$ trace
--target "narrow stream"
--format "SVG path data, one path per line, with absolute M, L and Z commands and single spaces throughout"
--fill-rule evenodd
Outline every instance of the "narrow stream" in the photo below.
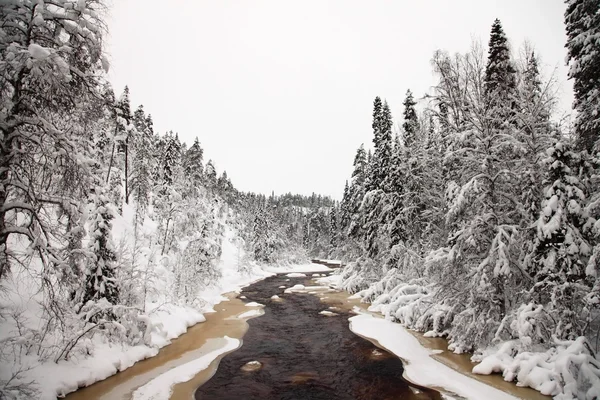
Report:
M 265 305 L 264 315 L 248 321 L 250 327 L 243 339 L 243 347 L 223 357 L 214 376 L 195 392 L 196 399 L 362 399 L 440 399 L 439 393 L 433 390 L 419 387 L 412 387 L 402 378 L 403 368 L 401 360 L 351 332 L 348 323 L 349 312 L 337 306 L 331 314 L 330 305 L 321 301 L 319 297 L 306 293 L 284 293 L 282 286 L 290 287 L 295 284 L 314 285 L 309 278 L 288 278 L 284 275 L 278 275 L 251 285 L 242 292 L 248 302 L 254 301 Z M 261 362 L 261 368 L 250 370 L 242 367 L 253 361 Z M 319 314 L 323 311 L 330 311 L 328 315 Z M 280 299 L 272 299 L 272 295 L 278 295 Z

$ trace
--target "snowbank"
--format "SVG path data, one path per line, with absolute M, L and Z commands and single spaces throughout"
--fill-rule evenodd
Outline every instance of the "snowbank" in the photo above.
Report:
M 240 340 L 234 339 L 226 336 L 222 339 L 210 339 L 204 347 L 214 347 L 213 341 L 226 341 L 223 345 L 215 350 L 209 351 L 205 354 L 189 362 L 172 369 L 165 373 L 158 376 L 136 390 L 133 394 L 133 400 L 169 400 L 172 390 L 172 388 L 175 384 L 188 381 L 201 371 L 209 367 L 210 363 L 218 357 L 226 353 L 237 349 L 240 345 Z
M 515 317 L 506 324 L 517 339 L 509 340 L 495 339 L 495 345 L 485 348 L 477 349 L 471 359 L 481 363 L 473 367 L 472 372 L 485 375 L 501 373 L 505 381 L 516 382 L 518 386 L 528 387 L 563 400 L 581 397 L 587 399 L 600 398 L 600 361 L 594 357 L 591 348 L 583 337 L 570 341 L 561 342 L 555 339 L 542 345 L 533 343 L 537 327 L 535 315 L 538 310 L 530 305 L 523 305 Z M 449 339 L 449 350 L 459 354 L 471 350 L 452 339 L 452 329 L 456 324 L 451 306 L 439 302 L 435 296 L 436 287 L 422 278 L 412 279 L 407 282 L 398 270 L 389 270 L 381 279 L 364 278 L 360 272 L 360 265 L 356 263 L 345 268 L 340 274 L 316 279 L 319 283 L 356 293 L 352 297 L 371 303 L 367 310 L 382 313 L 386 319 L 399 322 L 408 328 L 423 332 L 426 337 L 445 337 Z
M 404 377 L 411 382 L 424 386 L 433 387 L 440 387 L 452 393 L 468 399 L 478 400 L 482 399 L 493 400 L 517 399 L 506 393 L 468 377 L 441 363 L 430 357 L 434 352 L 421 346 L 417 339 L 399 324 L 380 318 L 365 314 L 361 314 L 350 318 L 350 329 L 358 335 L 378 341 L 382 346 L 402 359 L 404 366 Z
M 265 313 L 261 310 L 263 309 L 256 309 L 248 311 L 247 311 L 237 316 L 241 319 L 248 318 L 264 315 L 263 314 Z
M 291 265 L 279 266 L 268 266 L 264 268 L 265 271 L 278 274 L 285 273 L 290 273 L 321 272 L 329 272 L 333 270 L 325 265 L 310 263 L 308 264 Z
M 306 277 L 306 274 L 297 272 L 293 272 L 295 273 L 290 273 L 285 276 L 292 278 L 302 277 Z
M 0 363 L 0 380 L 7 381 L 19 371 L 18 377 L 12 381 L 15 385 L 34 381 L 38 393 L 31 393 L 30 397 L 42 400 L 52 400 L 111 376 L 130 367 L 137 362 L 156 355 L 160 349 L 184 333 L 192 326 L 205 320 L 203 313 L 212 311 L 215 304 L 228 299 L 223 294 L 240 290 L 244 287 L 274 274 L 255 264 L 240 266 L 239 248 L 234 244 L 235 231 L 225 224 L 221 256 L 217 265 L 221 276 L 213 285 L 201 288 L 193 305 L 182 304 L 172 298 L 173 273 L 169 266 L 161 262 L 152 263 L 152 270 L 144 272 L 155 277 L 145 302 L 145 313 L 135 312 L 137 321 L 133 320 L 132 324 L 139 323 L 146 326 L 146 332 L 136 333 L 143 337 L 135 345 L 99 332 L 86 335 L 75 344 L 70 357 L 54 362 L 55 355 L 47 351 L 64 347 L 72 335 L 75 339 L 80 333 L 77 327 L 83 323 L 74 315 L 70 325 L 73 332 L 65 332 L 65 337 L 49 332 L 44 339 L 45 347 L 39 351 L 22 352 L 18 361 L 9 363 Z M 2 300 L 2 309 L 8 313 L 18 315 L 19 323 L 13 318 L 0 318 L 0 340 L 26 347 L 29 339 L 20 332 L 24 329 L 36 336 L 43 323 L 43 302 L 39 288 L 39 277 L 15 267 L 5 282 L 6 296 Z M 112 237 L 117 246 L 130 245 L 133 237 L 133 207 L 124 204 L 123 216 L 117 216 L 113 221 Z M 141 233 L 150 236 L 156 234 L 156 223 L 146 218 Z M 140 257 L 151 258 L 151 248 L 141 248 Z

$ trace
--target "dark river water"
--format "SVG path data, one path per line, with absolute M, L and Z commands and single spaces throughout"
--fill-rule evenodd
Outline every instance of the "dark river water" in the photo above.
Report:
M 313 294 L 303 293 L 283 294 L 282 284 L 288 287 L 298 284 L 311 285 L 310 278 L 288 278 L 284 275 L 278 275 L 256 283 L 242 290 L 247 302 L 255 301 L 265 305 L 263 316 L 249 320 L 249 329 L 243 339 L 243 346 L 223 358 L 214 376 L 195 392 L 196 399 L 360 399 L 440 399 L 439 392 L 422 388 L 413 391 L 402 378 L 403 368 L 401 360 L 351 332 L 349 328 L 349 312 L 337 309 L 332 317 L 318 314 L 330 306 Z M 245 371 L 241 369 L 249 361 L 259 361 L 263 367 L 254 371 Z M 281 297 L 279 301 L 270 299 L 275 294 Z

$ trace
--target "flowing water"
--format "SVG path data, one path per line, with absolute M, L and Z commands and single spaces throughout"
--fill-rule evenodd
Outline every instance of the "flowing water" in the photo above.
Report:
M 68 395 L 67 400 L 100 399 L 130 399 L 134 390 L 163 373 L 222 345 L 224 335 L 244 341 L 240 348 L 213 361 L 210 366 L 187 382 L 175 384 L 170 399 L 315 399 L 440 399 L 439 391 L 408 383 L 402 378 L 403 368 L 402 361 L 379 346 L 350 332 L 348 319 L 352 314 L 352 307 L 359 307 L 366 311 L 367 305 L 343 292 L 311 287 L 314 283 L 309 277 L 289 278 L 282 274 L 256 283 L 244 289 L 241 295 L 227 294 L 229 300 L 215 306 L 215 312 L 206 314 L 207 321 L 194 326 L 170 345 L 160 350 L 157 356 L 137 363 L 128 369 L 93 385 Z M 496 375 L 473 377 L 523 399 L 549 399 L 530 389 L 519 388 Z M 467 355 L 458 355 L 445 351 L 435 356 L 438 360 L 469 376 L 472 366 Z M 264 305 L 264 315 L 247 320 L 238 317 L 243 313 L 259 307 L 247 307 L 247 302 L 257 302 Z M 427 338 L 415 333 L 424 347 L 445 350 L 447 343 L 444 339 Z M 303 283 L 307 288 L 300 293 L 284 293 L 285 289 Z
M 222 359 L 215 375 L 195 392 L 196 399 L 390 399 L 438 399 L 440 394 L 433 390 L 411 386 L 402 378 L 403 368 L 401 360 L 351 332 L 348 323 L 349 312 L 341 307 L 330 309 L 330 305 L 309 293 L 284 293 L 283 285 L 288 287 L 298 283 L 311 285 L 310 278 L 287 278 L 283 274 L 253 284 L 242 292 L 249 301 L 254 301 L 265 305 L 264 315 L 248 321 L 250 327 L 243 340 L 243 346 Z M 243 368 L 251 361 L 258 361 L 261 367 Z M 272 295 L 278 295 L 280 299 L 271 299 Z M 328 311 L 327 316 L 319 313 L 323 311 Z

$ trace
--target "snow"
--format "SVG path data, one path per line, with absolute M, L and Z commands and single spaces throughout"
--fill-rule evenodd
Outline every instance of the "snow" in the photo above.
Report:
M 376 340 L 386 349 L 401 358 L 404 364 L 404 377 L 413 383 L 424 386 L 442 388 L 453 394 L 469 399 L 477 400 L 482 399 L 490 400 L 515 399 L 515 397 L 460 373 L 430 357 L 434 352 L 421 346 L 417 339 L 406 330 L 402 325 L 367 314 L 360 314 L 350 318 L 350 329 L 355 333 L 361 336 Z
M 304 273 L 308 272 L 312 273 L 317 272 L 328 272 L 333 270 L 325 265 L 310 263 L 308 264 L 290 265 L 272 266 L 268 266 L 263 269 L 268 272 L 280 274 L 287 273 Z
M 314 280 L 317 282 L 324 285 L 327 285 L 335 287 L 340 287 L 341 285 L 341 275 L 331 275 L 327 276 L 324 276 Z
M 39 45 L 35 43 L 31 43 L 28 47 L 28 51 L 32 58 L 36 59 L 37 60 L 41 60 L 45 59 L 49 57 L 51 53 L 50 53 L 49 49 L 46 48 Z
M 275 295 L 271 296 L 272 301 L 273 300 L 277 300 L 281 298 L 277 295 Z
M 256 302 L 250 302 L 245 304 L 246 307 L 252 307 L 265 306 L 261 304 Z
M 240 346 L 240 340 L 234 339 L 226 336 L 222 339 L 211 339 L 202 347 L 208 347 L 210 342 L 214 340 L 220 341 L 225 340 L 224 345 L 215 350 L 212 350 L 194 360 L 174 368 L 165 373 L 158 376 L 136 390 L 133 394 L 133 400 L 169 400 L 172 390 L 172 388 L 175 384 L 188 381 L 201 371 L 209 367 L 210 363 L 220 356 L 236 349 Z
M 292 287 L 285 290 L 284 293 L 292 293 L 296 291 L 301 291 L 305 289 L 305 286 L 301 284 L 297 284 Z
M 213 311 L 214 305 L 228 299 L 222 294 L 238 291 L 244 287 L 274 274 L 253 263 L 241 271 L 239 264 L 239 250 L 232 242 L 236 232 L 226 224 L 222 252 L 218 265 L 221 277 L 216 283 L 203 289 L 198 295 L 198 302 L 194 307 L 177 304 L 171 297 L 168 285 L 172 282 L 173 274 L 167 265 L 157 262 L 152 273 L 157 276 L 152 292 L 146 300 L 145 313 L 138 316 L 150 325 L 148 339 L 144 344 L 132 345 L 125 343 L 117 345 L 98 333 L 78 343 L 78 354 L 56 363 L 52 358 L 41 360 L 35 352 L 22 356 L 19 365 L 0 365 L 0 380 L 7 379 L 20 367 L 28 369 L 21 374 L 20 380 L 24 382 L 35 381 L 40 392 L 38 399 L 50 400 L 94 383 L 131 367 L 134 363 L 156 355 L 160 349 L 187 331 L 189 327 L 205 321 L 204 313 Z M 15 267 L 5 281 L 6 294 L 7 310 L 18 310 L 29 329 L 34 330 L 41 326 L 42 302 L 38 280 L 31 272 Z M 127 243 L 133 239 L 133 219 L 135 211 L 133 206 L 124 204 L 122 215 L 117 215 L 113 221 L 112 235 L 114 243 Z M 9 318 L 0 320 L 0 340 L 19 336 L 15 320 Z M 157 224 L 147 217 L 141 228 L 143 234 L 149 237 L 156 234 Z M 60 345 L 68 338 L 47 336 L 48 342 Z M 149 249 L 144 249 L 143 254 L 150 253 Z M 292 271 L 294 266 L 287 266 Z M 76 332 L 66 332 L 70 335 Z M 247 303 L 252 306 L 257 304 Z
M 318 261 L 323 262 L 328 264 L 337 265 L 341 265 L 341 261 L 340 260 L 336 260 L 320 259 L 315 261 Z
M 294 272 L 295 273 L 290 273 L 285 276 L 292 278 L 302 277 L 306 277 L 306 274 L 302 273 Z
M 319 313 L 319 314 L 327 316 L 334 316 L 338 314 L 335 313 L 330 311 L 324 310 L 320 312 Z
M 264 315 L 263 314 L 265 313 L 261 310 L 263 309 L 252 309 L 254 310 L 247 311 L 237 316 L 241 319 L 248 318 Z

